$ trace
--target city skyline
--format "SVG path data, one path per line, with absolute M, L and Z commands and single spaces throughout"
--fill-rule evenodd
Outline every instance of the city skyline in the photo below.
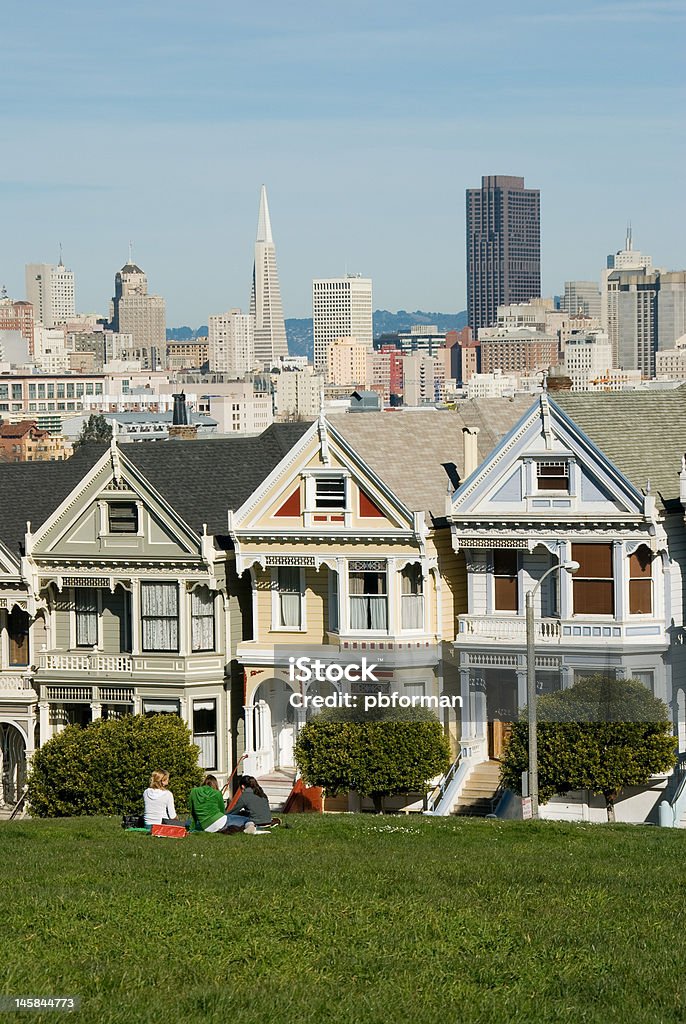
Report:
M 542 292 L 562 293 L 565 280 L 598 278 L 608 252 L 620 249 L 628 219 L 638 245 L 666 269 L 681 269 L 684 202 L 678 170 L 683 161 L 683 77 L 678 63 L 684 10 L 675 2 L 580 3 L 571 11 L 554 11 L 536 1 L 517 13 L 502 2 L 484 11 L 438 3 L 427 16 L 412 5 L 379 3 L 372 11 L 355 1 L 338 15 L 302 2 L 286 10 L 267 2 L 264 20 L 211 3 L 193 16 L 180 3 L 136 5 L 136 32 L 121 32 L 132 3 L 97 12 L 79 0 L 70 0 L 69 16 L 42 1 L 16 12 L 16 31 L 32 39 L 32 50 L 6 54 L 0 74 L 6 100 L 1 120 L 6 137 L 27 133 L 60 159 L 9 163 L 0 180 L 3 223 L 0 281 L 16 299 L 23 296 L 24 264 L 57 261 L 61 241 L 66 265 L 76 274 L 78 309 L 105 311 L 114 270 L 125 262 L 129 238 L 154 292 L 167 298 L 170 324 L 200 325 L 216 310 L 249 306 L 256 195 L 263 181 L 269 189 L 285 317 L 310 316 L 311 280 L 356 272 L 372 278 L 378 308 L 466 309 L 464 191 L 485 175 L 518 175 L 541 192 Z M 402 76 L 403 52 L 413 63 L 419 51 L 430 74 Z M 116 44 L 114 69 L 103 59 L 102 38 Z M 53 76 L 55 51 L 62 52 L 58 89 Z M 200 273 L 189 280 L 187 261 L 190 254 Z

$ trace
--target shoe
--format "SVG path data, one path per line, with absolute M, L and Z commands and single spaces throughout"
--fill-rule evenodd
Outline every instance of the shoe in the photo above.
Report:
M 255 823 L 250 820 L 245 826 L 243 831 L 247 834 L 252 835 L 256 834 L 257 829 Z

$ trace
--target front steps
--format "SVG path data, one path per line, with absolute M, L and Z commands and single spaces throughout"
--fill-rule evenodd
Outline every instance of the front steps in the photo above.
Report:
M 468 816 L 483 817 L 494 812 L 493 801 L 500 784 L 500 761 L 489 760 L 479 763 L 472 769 L 462 789 L 452 814 L 459 816 Z
M 292 789 L 295 779 L 295 770 L 284 770 L 278 769 L 269 774 L 259 777 L 258 781 L 268 799 L 273 813 L 281 812 Z

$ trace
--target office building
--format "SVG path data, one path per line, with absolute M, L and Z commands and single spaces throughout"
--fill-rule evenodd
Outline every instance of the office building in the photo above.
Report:
M 280 357 L 287 357 L 288 348 L 277 267 L 275 246 L 273 239 L 265 185 L 261 189 L 257 234 L 255 245 L 253 274 L 249 313 L 254 318 L 254 348 L 256 360 L 263 365 L 270 366 Z
M 565 347 L 561 373 L 570 378 L 572 391 L 590 391 L 595 382 L 605 377 L 613 366 L 612 359 L 612 348 L 606 333 L 601 331 L 579 331 L 568 338 Z
M 598 283 L 593 281 L 566 281 L 565 289 L 560 308 L 572 316 L 581 315 L 587 317 L 600 318 L 601 312 L 601 292 Z
M 494 175 L 483 177 L 481 187 L 466 190 L 466 236 L 468 324 L 475 330 L 495 324 L 498 305 L 525 302 L 540 295 L 540 190 L 525 188 L 523 177 Z
M 166 324 L 165 301 L 162 297 L 148 294 L 148 284 L 146 274 L 130 260 L 115 276 L 115 294 L 110 305 L 111 328 L 115 333 L 132 335 L 133 345 L 121 358 L 138 361 L 143 369 L 154 370 L 164 368 L 166 359 Z
M 61 260 L 58 265 L 40 264 L 30 264 L 25 267 L 26 297 L 28 302 L 32 304 L 34 322 L 48 328 L 63 324 L 75 315 L 75 287 L 74 272 L 65 268 Z
M 7 331 L 18 332 L 27 342 L 29 355 L 33 356 L 34 338 L 34 315 L 32 303 L 25 301 L 14 301 L 3 292 L 0 301 L 0 331 Z
M 488 374 L 500 369 L 505 374 L 524 374 L 539 370 L 544 371 L 558 363 L 558 335 L 549 334 L 524 327 L 514 328 L 496 328 L 483 328 L 479 333 L 482 372 Z
M 602 330 L 607 331 L 616 359 L 617 351 L 617 333 L 616 320 L 617 312 L 616 307 L 609 298 L 608 279 L 613 272 L 626 271 L 641 271 L 650 272 L 652 268 L 652 258 L 633 249 L 632 232 L 630 226 L 625 237 L 625 248 L 607 256 L 606 266 L 601 273 L 601 309 L 600 318 Z
M 369 352 L 369 347 L 352 337 L 342 337 L 334 340 L 329 347 L 327 354 L 327 382 L 335 386 L 367 386 L 367 359 Z
M 257 360 L 255 346 L 255 317 L 250 314 L 243 314 L 240 309 L 234 308 L 225 313 L 209 316 L 208 325 L 209 371 L 225 373 L 231 377 L 238 378 L 255 369 Z
M 371 351 L 373 342 L 372 299 L 372 280 L 359 275 L 349 274 L 342 278 L 332 279 L 317 279 L 313 281 L 313 316 L 314 362 L 316 368 L 326 371 L 328 348 L 335 339 L 341 337 L 353 337 Z

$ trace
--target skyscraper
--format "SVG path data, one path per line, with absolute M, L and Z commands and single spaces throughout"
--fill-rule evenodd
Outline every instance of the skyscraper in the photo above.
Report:
M 279 357 L 288 355 L 288 348 L 276 260 L 275 246 L 272 235 L 266 189 L 263 184 L 261 190 L 252 285 L 249 314 L 254 317 L 255 329 L 255 357 L 258 362 L 270 365 Z
M 372 280 L 358 275 L 349 274 L 342 278 L 313 281 L 313 331 L 315 368 L 326 371 L 328 346 L 339 337 L 353 338 L 371 351 L 373 340 L 372 307 Z
M 250 315 L 243 314 L 240 309 L 232 309 L 226 313 L 209 316 L 208 327 L 209 369 L 213 371 L 225 373 L 238 379 L 255 368 L 254 333 L 254 318 Z
M 523 177 L 494 175 L 482 177 L 481 187 L 466 190 L 466 235 L 468 324 L 475 330 L 495 324 L 497 307 L 506 304 L 524 302 L 540 295 L 540 192 L 536 189 L 525 189 Z
M 75 294 L 74 273 L 65 268 L 61 260 L 58 265 L 38 264 L 30 264 L 25 267 L 26 295 L 27 301 L 33 305 L 34 317 L 35 322 L 49 328 L 65 322 L 75 315 Z
M 160 369 L 166 367 L 166 319 L 164 298 L 148 294 L 147 276 L 137 265 L 133 264 L 130 256 L 128 261 L 115 276 L 115 294 L 110 305 L 111 330 L 119 334 L 132 335 L 133 348 L 123 353 L 121 357 L 140 361 L 142 369 Z

